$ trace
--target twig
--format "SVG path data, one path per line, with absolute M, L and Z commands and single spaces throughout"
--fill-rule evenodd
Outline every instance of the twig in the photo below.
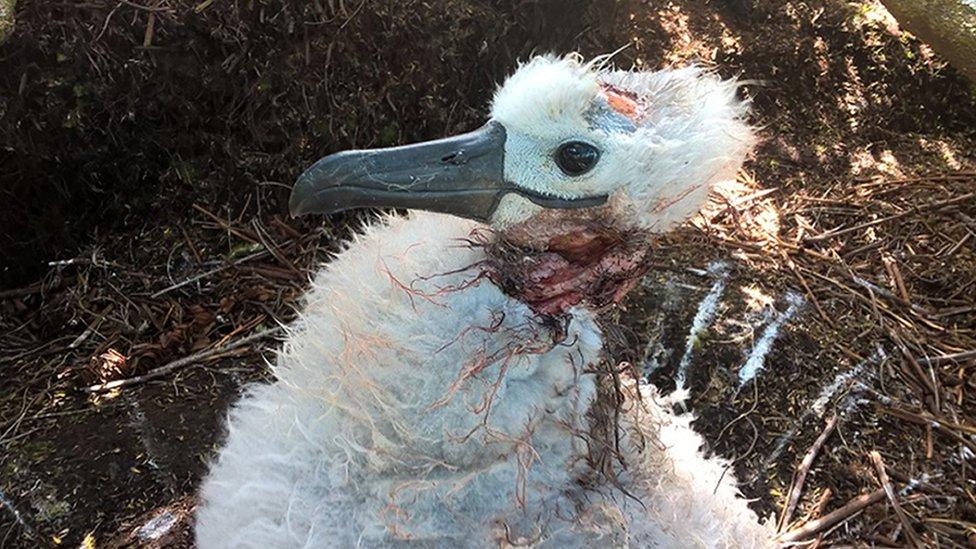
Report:
M 871 291 L 879 294 L 897 303 L 907 307 L 918 314 L 931 317 L 933 314 L 927 310 L 910 302 L 886 289 L 879 286 L 850 272 L 851 279 L 857 284 Z
M 832 490 L 828 487 L 824 489 L 810 513 L 805 519 L 808 521 L 822 515 L 825 508 L 832 495 Z
M 75 349 L 89 337 L 98 327 L 107 315 L 112 311 L 114 304 L 110 303 L 101 313 L 97 315 L 81 334 L 68 345 L 68 349 Z
M 0 356 L 0 364 L 9 363 L 13 363 L 25 357 L 41 353 L 47 354 L 53 352 L 50 348 L 54 345 L 67 339 L 71 338 L 71 336 L 63 336 L 47 342 L 39 346 L 19 353 L 11 356 Z M 65 349 L 67 347 L 58 347 L 53 350 L 58 351 Z
M 950 436 L 969 448 L 972 452 L 976 453 L 976 444 L 960 433 L 965 433 L 971 436 L 976 434 L 976 427 L 952 422 L 924 412 L 918 413 L 898 408 L 889 407 L 879 408 L 884 413 L 912 422 L 936 428 Z
M 964 170 L 958 171 L 953 171 L 928 173 L 915 176 L 889 179 L 882 176 L 874 175 L 857 177 L 853 180 L 866 183 L 866 185 L 859 185 L 859 187 L 866 187 L 883 185 L 888 186 L 895 184 L 924 182 L 935 181 L 967 179 L 976 176 L 976 171 L 968 171 Z
M 973 237 L 973 233 L 967 230 L 966 234 L 958 241 L 945 251 L 938 255 L 942 257 L 950 257 L 957 251 L 972 237 Z
M 213 213 L 198 204 L 193 204 L 192 207 L 199 212 L 204 214 L 218 224 L 221 228 L 243 240 L 247 241 L 253 244 L 259 244 L 257 236 L 242 228 L 234 227 L 230 222 L 225 220 Z
M 856 225 L 848 228 L 831 231 L 803 239 L 805 243 L 817 242 L 853 232 L 887 222 L 896 220 L 914 214 L 943 207 L 968 200 L 976 197 L 976 193 L 968 193 L 963 195 L 948 199 L 909 209 L 897 214 L 892 215 Z
M 889 328 L 888 333 L 890 338 L 896 345 L 911 367 L 919 382 L 923 384 L 931 393 L 936 404 L 936 410 L 938 410 L 939 394 L 935 381 L 927 375 L 901 338 L 893 329 Z
M 888 274 L 895 289 L 902 300 L 910 306 L 911 302 L 910 296 L 905 285 L 904 280 L 897 263 L 894 258 L 887 254 L 882 254 L 881 257 L 883 266 Z
M 868 506 L 873 504 L 885 497 L 885 490 L 880 488 L 870 493 L 859 495 L 840 508 L 818 519 L 812 521 L 779 537 L 777 541 L 781 544 L 803 540 L 813 536 L 850 517 Z
M 236 260 L 232 262 L 221 265 L 205 272 L 191 277 L 154 293 L 150 297 L 154 299 L 172 291 L 193 283 L 225 270 L 232 267 L 238 266 L 244 263 L 264 256 L 271 253 L 266 249 L 251 254 Z
M 976 359 L 976 349 L 952 354 L 928 358 L 922 358 L 921 361 L 927 365 L 932 366 L 937 366 L 949 361 L 960 362 L 971 359 Z
M 258 238 L 262 246 L 270 252 L 274 258 L 294 273 L 301 275 L 301 270 L 280 251 L 280 247 L 273 240 L 257 219 L 253 219 L 252 224 L 254 229 L 254 233 Z
M 103 25 L 99 33 L 92 42 L 93 44 L 99 41 L 106 31 L 112 19 L 115 14 L 121 7 L 124 4 L 120 2 L 112 9 L 106 17 L 104 21 Z
M 805 279 L 797 268 L 795 263 L 784 250 L 781 254 L 788 267 L 796 277 L 802 286 L 809 300 L 813 303 L 815 308 L 822 319 L 827 323 L 831 323 L 830 317 L 825 313 L 815 295 Z
M 779 190 L 778 186 L 754 192 L 748 195 L 738 197 L 734 200 L 730 200 L 723 195 L 721 196 L 726 202 L 727 206 L 711 217 L 713 222 L 718 220 L 727 213 L 736 214 L 735 210 L 740 207 L 765 197 Z
M 808 521 L 816 517 L 822 516 L 825 508 L 832 495 L 831 489 L 829 487 L 824 489 L 816 504 L 807 518 Z M 814 549 L 822 544 L 825 533 L 821 532 L 817 537 L 813 544 L 809 548 Z
M 904 529 L 905 533 L 913 547 L 922 547 L 924 546 L 918 534 L 912 526 L 900 505 L 891 482 L 886 472 L 884 463 L 879 452 L 875 450 L 868 453 L 877 471 L 880 483 L 885 493 Z
M 967 306 L 964 306 L 947 309 L 939 311 L 938 313 L 933 315 L 933 318 L 937 319 L 946 318 L 944 317 L 954 316 L 971 312 L 976 312 L 976 305 L 971 305 Z M 975 357 L 976 355 L 976 351 L 971 351 Z
M 789 492 L 788 502 L 780 521 L 779 530 L 781 531 L 789 524 L 796 507 L 801 496 L 807 474 L 821 448 L 836 426 L 838 419 L 837 414 L 831 416 L 822 432 L 814 442 L 806 454 L 797 470 L 794 482 Z
M 230 351 L 279 333 L 283 331 L 284 327 L 278 326 L 243 338 L 224 346 L 205 350 L 171 362 L 163 366 L 154 369 L 143 375 L 89 386 L 82 389 L 85 393 L 96 393 L 138 384 L 165 376 L 174 371 L 182 368 L 214 357 L 225 352 Z
M 152 41 L 154 34 L 155 23 L 156 19 L 155 12 L 149 12 L 148 20 L 144 36 L 143 43 L 143 48 L 148 48 L 152 46 Z
M 36 284 L 27 287 L 8 290 L 0 291 L 0 300 L 12 299 L 29 296 L 37 293 L 41 293 L 44 289 L 43 284 L 39 283 L 34 283 Z
M 337 32 L 343 30 L 362 9 L 366 2 L 366 0 L 363 0 L 359 5 L 347 19 L 339 27 Z

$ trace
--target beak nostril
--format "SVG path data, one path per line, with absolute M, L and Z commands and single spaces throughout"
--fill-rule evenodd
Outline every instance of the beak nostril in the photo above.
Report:
M 444 156 L 441 159 L 441 163 L 447 164 L 459 165 L 465 163 L 464 152 L 462 151 L 457 151 Z

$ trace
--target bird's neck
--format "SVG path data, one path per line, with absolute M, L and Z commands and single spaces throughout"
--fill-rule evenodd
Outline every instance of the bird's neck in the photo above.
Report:
M 563 227 L 550 235 L 533 234 L 533 245 L 526 246 L 518 233 L 512 235 L 500 234 L 488 248 L 491 278 L 505 293 L 525 303 L 538 313 L 557 316 L 578 305 L 585 305 L 598 310 L 619 302 L 637 283 L 647 270 L 651 243 L 647 235 L 638 232 L 620 230 L 596 224 L 588 223 Z

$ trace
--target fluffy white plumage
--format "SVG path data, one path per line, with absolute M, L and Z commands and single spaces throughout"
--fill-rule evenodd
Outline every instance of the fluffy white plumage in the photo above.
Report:
M 719 78 L 697 67 L 652 72 L 640 71 L 597 71 L 599 59 L 586 64 L 572 56 L 566 58 L 538 57 L 520 67 L 495 94 L 491 116 L 507 128 L 505 176 L 525 187 L 541 193 L 567 198 L 611 192 L 616 216 L 622 223 L 659 232 L 670 230 L 699 210 L 713 182 L 734 178 L 742 160 L 755 144 L 753 133 L 743 121 L 748 105 L 736 98 L 737 82 Z M 569 178 L 558 169 L 549 151 L 568 139 L 582 139 L 597 145 L 603 153 L 597 167 L 583 176 Z M 494 226 L 508 227 L 539 212 L 540 207 L 517 195 L 507 195 L 492 221 Z M 600 100 L 602 88 L 608 85 L 638 97 L 639 120 L 632 121 L 604 107 Z
M 227 440 L 202 487 L 196 530 L 199 547 L 444 546 L 490 546 L 524 544 L 549 547 L 611 545 L 679 547 L 755 547 L 771 545 L 772 530 L 759 522 L 740 497 L 723 459 L 704 459 L 689 415 L 676 416 L 652 388 L 630 383 L 621 424 L 621 454 L 627 466 L 612 483 L 595 474 L 587 458 L 593 452 L 589 411 L 597 394 L 593 366 L 603 360 L 601 335 L 592 313 L 582 306 L 569 309 L 564 326 L 555 324 L 468 267 L 488 260 L 485 249 L 463 243 L 480 224 L 443 215 L 413 212 L 409 217 L 390 217 L 368 228 L 314 278 L 305 307 L 278 356 L 273 384 L 253 386 L 230 413 Z M 710 183 L 734 173 L 753 141 L 732 85 L 693 69 L 660 73 L 601 72 L 572 58 L 539 58 L 522 67 L 497 93 L 491 117 L 507 127 L 505 176 L 539 192 L 563 197 L 600 191 L 612 194 L 608 212 L 625 225 L 661 231 L 696 212 Z M 647 107 L 643 122 L 633 128 L 590 127 L 595 119 L 587 113 L 605 83 L 638 93 Z M 546 163 L 547 147 L 581 136 L 598 143 L 604 153 L 600 166 L 572 187 Z M 510 193 L 499 208 L 491 225 L 500 231 L 538 215 L 538 206 Z M 686 193 L 666 209 L 657 205 L 675 193 Z

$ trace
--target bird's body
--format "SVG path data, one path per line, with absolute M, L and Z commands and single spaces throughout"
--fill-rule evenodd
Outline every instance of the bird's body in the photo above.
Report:
M 765 546 L 772 536 L 740 498 L 723 460 L 702 458 L 700 437 L 689 427 L 690 416 L 675 416 L 654 390 L 620 375 L 619 386 L 607 396 L 608 369 L 592 304 L 617 300 L 641 272 L 644 245 L 638 223 L 619 222 L 601 213 L 627 207 L 613 195 L 604 206 L 548 218 L 528 204 L 505 203 L 496 204 L 492 226 L 439 214 L 421 213 L 389 218 L 366 229 L 314 279 L 299 320 L 292 328 L 274 367 L 275 383 L 253 387 L 230 414 L 227 441 L 203 486 L 197 520 L 197 543 L 202 547 L 432 546 L 436 547 L 520 545 L 559 547 L 604 545 L 661 546 Z M 727 161 L 708 171 L 699 186 L 726 174 Z M 572 61 L 547 61 L 561 70 L 582 70 Z

